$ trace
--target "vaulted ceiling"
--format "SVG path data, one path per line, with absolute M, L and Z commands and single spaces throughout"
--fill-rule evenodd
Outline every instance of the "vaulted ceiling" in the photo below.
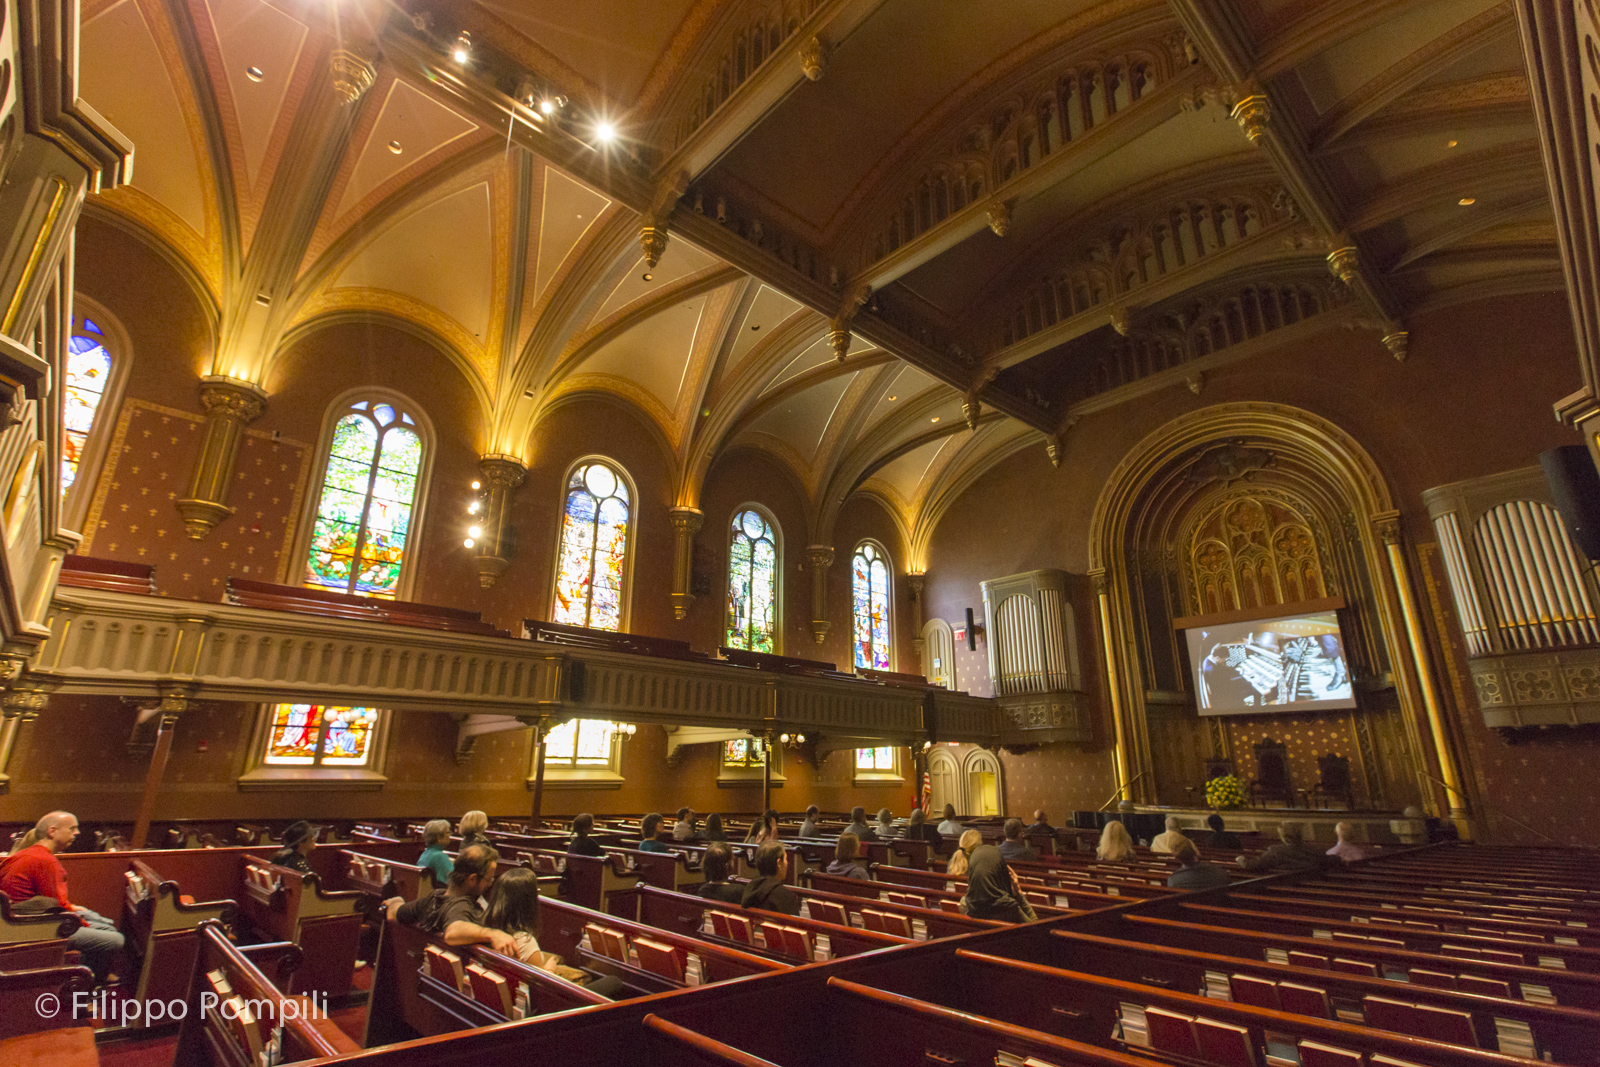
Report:
M 1461 299 L 1561 285 L 1555 236 L 1511 4 L 1492 0 L 904 0 L 403 0 L 85 0 L 80 94 L 137 144 L 133 184 L 100 196 L 90 209 L 158 246 L 211 302 L 218 337 L 211 372 L 262 382 L 293 338 L 332 319 L 386 319 L 429 338 L 474 382 L 489 431 L 483 451 L 521 456 L 542 410 L 579 391 L 623 396 L 654 420 L 679 459 L 678 503 L 693 507 L 710 462 L 733 446 L 766 449 L 798 473 L 822 532 L 850 491 L 875 491 L 899 516 L 918 554 L 942 509 L 989 464 L 1022 447 L 1065 448 L 1081 414 L 1201 380 L 1207 368 L 1339 321 L 1403 356 L 1408 315 Z

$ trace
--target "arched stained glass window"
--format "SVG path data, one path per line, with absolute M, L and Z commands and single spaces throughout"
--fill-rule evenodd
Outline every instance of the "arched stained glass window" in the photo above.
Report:
M 369 761 L 374 728 L 380 714 L 376 709 L 308 704 L 279 704 L 274 707 L 263 763 L 270 765 L 363 766 Z
M 630 522 L 630 499 L 627 484 L 617 469 L 605 462 L 597 460 L 579 464 L 568 480 L 558 560 L 552 622 L 615 631 L 622 628 L 624 587 Z
M 776 651 L 776 608 L 778 561 L 777 539 L 773 525 L 760 511 L 745 508 L 732 519 L 729 559 L 728 613 L 726 643 L 728 647 L 771 653 Z
M 890 670 L 890 580 L 887 557 L 877 545 L 871 542 L 864 542 L 857 548 L 852 560 L 852 584 L 854 651 L 854 662 L 857 667 L 882 670 Z
M 423 454 L 422 440 L 411 415 L 384 401 L 358 401 L 336 422 L 316 514 L 308 560 L 307 586 L 360 595 L 390 599 L 396 597 L 409 536 Z
M 88 317 L 78 319 L 77 328 L 69 339 L 62 398 L 62 421 L 63 429 L 61 486 L 63 493 L 74 483 L 87 441 L 110 378 L 111 359 L 101 327 Z

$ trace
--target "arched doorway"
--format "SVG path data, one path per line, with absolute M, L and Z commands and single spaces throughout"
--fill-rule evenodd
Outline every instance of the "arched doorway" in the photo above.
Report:
M 953 691 L 957 689 L 953 633 L 951 626 L 945 620 L 936 618 L 928 621 L 923 630 L 923 653 L 924 675 L 929 682 Z
M 1004 813 L 1004 792 L 1001 766 L 995 754 L 983 748 L 975 748 L 967 753 L 964 763 L 962 778 L 966 787 L 967 803 L 964 813 L 973 817 L 996 816 Z
M 930 812 L 941 813 L 946 804 L 953 805 L 958 813 L 966 812 L 966 802 L 959 762 L 953 749 L 945 746 L 935 746 L 929 750 L 927 764 L 931 785 Z

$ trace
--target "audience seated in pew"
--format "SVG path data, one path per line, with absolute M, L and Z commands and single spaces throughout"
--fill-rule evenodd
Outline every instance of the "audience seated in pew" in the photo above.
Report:
M 488 944 L 497 951 L 516 956 L 516 940 L 506 932 L 483 925 L 483 913 L 477 900 L 491 888 L 497 873 L 498 852 L 489 845 L 473 844 L 459 849 L 447 886 L 417 901 L 406 902 L 400 896 L 384 901 L 388 918 L 441 936 L 450 945 Z
M 969 829 L 962 832 L 958 842 L 958 846 L 947 865 L 945 874 L 951 878 L 964 878 L 968 870 L 972 852 L 983 843 L 980 830 Z
M 835 857 L 825 870 L 829 874 L 864 881 L 871 880 L 871 875 L 866 866 L 860 862 L 859 854 L 860 844 L 859 839 L 852 833 L 846 832 L 840 834 L 837 840 Z
M 851 810 L 851 820 L 845 831 L 856 835 L 859 840 L 865 841 L 876 840 L 877 836 L 873 828 L 866 821 L 866 815 L 864 807 L 858 805 Z
M 1151 841 L 1150 851 L 1154 853 L 1175 854 L 1180 843 L 1188 840 L 1179 828 L 1180 824 L 1177 817 L 1168 815 L 1165 820 L 1165 830 Z
M 722 825 L 722 816 L 717 813 L 713 813 L 708 816 L 706 825 L 701 837 L 705 842 L 727 842 L 727 837 Z
M 674 825 L 672 834 L 674 841 L 684 842 L 697 838 L 695 813 L 688 806 L 679 808 L 677 815 L 677 820 Z
M 798 836 L 802 838 L 813 838 L 818 836 L 817 818 L 820 813 L 818 806 L 813 804 L 807 807 L 804 819 L 799 829 Z
M 1197 846 L 1184 836 L 1171 852 L 1181 865 L 1180 869 L 1172 873 L 1167 880 L 1167 886 L 1188 891 L 1207 889 L 1229 884 L 1230 878 L 1226 870 L 1219 865 L 1202 860 Z
M 568 854 L 598 857 L 604 856 L 604 850 L 600 844 L 590 836 L 594 827 L 594 815 L 587 813 L 576 815 L 572 822 L 573 834 L 566 850 Z
M 770 808 L 765 811 L 760 819 L 753 824 L 746 839 L 746 843 L 753 843 L 759 846 L 769 841 L 777 841 L 779 836 L 778 825 L 778 814 L 775 809 Z
M 76 815 L 62 810 L 45 814 L 16 844 L 9 855 L 0 861 L 0 890 L 8 899 L 13 913 L 21 915 L 46 913 L 59 909 L 75 914 L 82 924 L 67 939 L 71 948 L 80 952 L 98 984 L 116 981 L 111 969 L 126 943 L 115 922 L 85 907 L 73 905 L 68 898 L 65 872 L 55 853 L 69 848 L 80 833 Z
M 1108 822 L 1103 829 L 1096 851 L 1096 859 L 1103 862 L 1125 862 L 1135 857 L 1134 843 L 1125 825 L 1119 820 L 1114 819 Z
M 926 822 L 926 813 L 920 808 L 914 808 L 910 815 L 908 824 L 903 835 L 904 839 L 921 840 L 928 844 L 931 855 L 941 842 L 942 836 L 938 829 Z
M 637 850 L 648 852 L 659 852 L 663 853 L 671 851 L 669 847 L 657 840 L 657 836 L 663 817 L 657 813 L 650 813 L 644 817 L 641 823 L 641 839 Z
M 880 839 L 889 840 L 898 836 L 893 823 L 892 811 L 885 807 L 880 809 L 873 829 Z
M 1033 812 L 1034 822 L 1025 829 L 1025 833 L 1030 835 L 1037 834 L 1054 834 L 1056 830 L 1049 824 L 1046 812 L 1042 808 Z
M 457 826 L 457 832 L 461 840 L 461 849 L 473 844 L 491 844 L 487 836 L 488 824 L 488 817 L 483 811 L 471 810 L 463 815 Z
M 743 896 L 743 887 L 728 882 L 733 852 L 724 842 L 713 842 L 707 846 L 701 862 L 701 868 L 705 881 L 693 890 L 697 896 L 727 903 L 738 904 Z
M 784 884 L 789 869 L 787 852 L 779 842 L 774 840 L 764 844 L 756 850 L 754 864 L 759 877 L 750 881 L 745 887 L 739 902 L 743 907 L 756 908 L 792 915 L 799 915 L 801 899 Z
M 282 847 L 268 860 L 274 865 L 285 867 L 306 874 L 312 873 L 308 857 L 316 846 L 317 830 L 306 820 L 299 820 L 286 827 L 281 838 Z
M 943 821 L 936 827 L 941 835 L 959 835 L 967 828 L 956 820 L 956 811 L 954 805 L 948 803 L 944 806 L 943 815 Z
M 1007 861 L 1036 862 L 1039 858 L 1038 852 L 1022 840 L 1023 826 L 1020 819 L 1010 817 L 1003 825 L 1004 841 L 998 846 L 1001 857 Z
M 512 868 L 496 878 L 491 888 L 482 921 L 485 927 L 510 934 L 514 940 L 514 954 L 522 961 L 563 979 L 584 985 L 592 991 L 613 999 L 624 989 L 621 981 L 613 976 L 595 976 L 567 965 L 559 955 L 541 950 L 537 939 L 539 900 L 537 875 L 527 868 Z M 526 1014 L 526 991 L 519 990 L 519 1017 Z
M 1354 831 L 1352 824 L 1347 821 L 1339 821 L 1335 828 L 1338 843 L 1326 851 L 1325 855 L 1338 858 L 1345 863 L 1355 862 L 1366 858 L 1368 852 L 1350 841 Z
M 431 870 L 438 886 L 446 884 L 453 869 L 453 862 L 443 849 L 448 844 L 451 836 L 450 824 L 444 819 L 435 819 L 428 822 L 424 829 L 424 849 L 418 858 L 416 865 Z
M 972 851 L 967 872 L 967 890 L 960 902 L 961 913 L 976 918 L 1015 922 L 1037 921 L 1037 915 L 1018 889 L 1013 873 L 996 845 L 980 845 Z
M 1207 817 L 1207 824 L 1211 831 L 1210 839 L 1206 844 L 1213 849 L 1221 849 L 1237 850 L 1243 847 L 1241 838 L 1236 834 L 1225 832 L 1225 821 L 1221 815 L 1215 812 Z
M 1235 862 L 1241 867 L 1248 871 L 1313 870 L 1336 862 L 1319 850 L 1304 843 L 1300 826 L 1284 822 L 1278 827 L 1279 843 L 1254 856 L 1239 855 Z

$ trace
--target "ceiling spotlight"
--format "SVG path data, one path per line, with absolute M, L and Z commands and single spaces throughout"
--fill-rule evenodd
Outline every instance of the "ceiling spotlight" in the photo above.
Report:
M 469 527 L 468 534 L 470 538 L 478 538 L 481 534 L 481 528 L 477 526 Z
M 539 109 L 543 114 L 548 115 L 552 114 L 556 109 L 555 101 L 547 97 L 539 103 Z
M 1476 199 L 1473 197 L 1467 196 L 1469 197 L 1463 197 L 1458 200 L 1458 206 L 1470 206 L 1476 203 Z
M 457 64 L 465 64 L 469 61 L 471 43 L 469 33 L 463 29 L 454 43 L 452 55 Z
M 466 538 L 463 542 L 463 547 L 470 549 L 474 547 L 475 543 L 474 538 Z
M 474 490 L 480 489 L 480 481 L 475 480 L 470 483 L 470 488 Z
M 1454 148 L 1458 146 L 1458 141 L 1455 139 L 1449 139 L 1446 143 L 1446 148 Z
M 479 511 L 480 504 L 478 501 L 474 501 L 469 504 L 468 510 L 469 514 L 475 514 Z
M 938 423 L 940 420 L 940 416 L 936 415 L 930 418 L 930 423 Z
M 760 324 L 752 324 L 750 328 L 753 331 L 757 331 L 761 328 Z
M 265 76 L 263 72 L 259 67 L 251 65 L 245 72 L 248 79 L 253 82 L 261 82 Z
M 391 140 L 387 146 L 390 152 L 397 155 L 402 153 L 402 144 L 397 140 Z
M 887 400 L 892 402 L 898 399 L 897 395 L 888 395 Z
M 647 281 L 653 281 L 653 274 L 649 272 L 645 272 L 642 276 L 642 280 Z
M 615 127 L 612 123 L 605 121 L 601 121 L 595 128 L 595 135 L 598 140 L 603 143 L 611 143 L 617 136 Z

